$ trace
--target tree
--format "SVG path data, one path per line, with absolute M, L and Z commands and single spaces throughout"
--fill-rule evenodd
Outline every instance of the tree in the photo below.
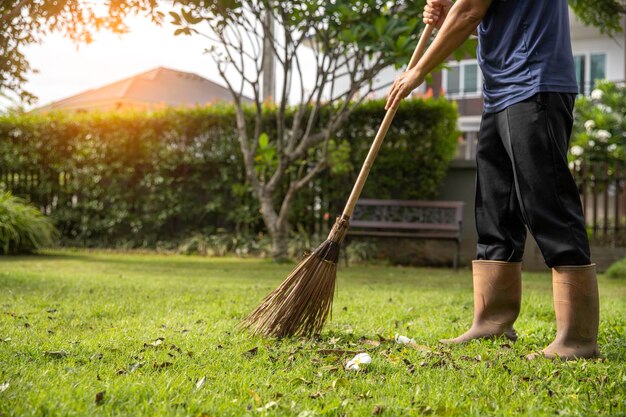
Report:
M 623 32 L 624 28 L 622 25 L 623 19 L 626 14 L 626 0 L 569 0 L 569 5 L 577 16 L 584 24 L 597 27 L 603 33 L 610 35 Z
M 330 2 L 323 0 L 289 0 L 285 1 L 255 0 L 224 1 L 210 4 L 202 0 L 176 0 L 174 4 L 180 6 L 180 11 L 170 13 L 177 28 L 176 34 L 201 35 L 212 41 L 214 46 L 208 50 L 231 93 L 236 106 L 238 137 L 248 181 L 254 195 L 260 203 L 262 217 L 273 244 L 273 257 L 286 258 L 289 233 L 288 215 L 296 193 L 307 185 L 329 165 L 329 155 L 333 152 L 334 136 L 351 114 L 375 88 L 372 80 L 384 68 L 406 62 L 412 53 L 421 22 L 422 1 L 398 1 L 390 9 L 383 0 L 345 0 Z M 276 58 L 280 80 L 274 104 L 264 103 L 262 97 L 264 57 L 264 43 L 270 45 Z M 276 119 L 270 122 L 264 118 L 264 107 L 277 105 Z M 287 110 L 294 88 L 301 99 L 292 112 Z M 278 30 L 272 32 L 266 24 L 268 12 L 272 16 Z M 242 97 L 251 95 L 252 105 L 248 107 Z M 314 64 L 305 69 L 306 58 L 314 59 Z M 274 134 L 268 135 L 269 123 Z

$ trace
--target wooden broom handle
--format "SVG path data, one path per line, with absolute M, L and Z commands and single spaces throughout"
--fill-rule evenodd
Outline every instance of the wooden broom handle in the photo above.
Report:
M 397 106 L 388 109 L 380 127 L 372 144 L 344 209 L 342 217 L 351 217 L 371 169 L 390 126 L 397 111 Z M 406 70 L 412 69 L 417 63 L 421 57 L 426 47 L 433 30 L 433 26 L 427 24 L 420 37 L 419 41 Z

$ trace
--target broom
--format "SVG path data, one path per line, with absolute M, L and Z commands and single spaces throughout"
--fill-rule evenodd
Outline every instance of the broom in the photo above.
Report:
M 241 325 L 256 334 L 267 336 L 281 337 L 297 335 L 308 336 L 320 333 L 331 311 L 335 288 L 337 265 L 339 258 L 340 246 L 346 234 L 350 219 L 372 166 L 398 107 L 388 109 L 367 156 L 341 216 L 338 217 L 327 238 L 317 249 L 300 262 L 280 286 L 266 297 L 254 311 L 242 321 Z M 421 36 L 408 66 L 408 70 L 415 66 L 423 53 L 433 30 L 432 25 L 427 25 Z

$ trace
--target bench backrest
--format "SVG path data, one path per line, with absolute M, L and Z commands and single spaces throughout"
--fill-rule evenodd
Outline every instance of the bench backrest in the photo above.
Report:
M 464 203 L 459 201 L 438 201 L 359 199 L 350 222 L 350 227 L 361 228 L 396 229 L 408 230 L 422 230 L 460 232 L 462 223 L 462 215 Z

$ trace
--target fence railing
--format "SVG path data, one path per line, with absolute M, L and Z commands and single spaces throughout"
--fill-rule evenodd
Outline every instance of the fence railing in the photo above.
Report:
M 599 245 L 626 246 L 626 161 L 598 161 L 577 165 L 573 171 L 574 176 L 579 187 L 589 236 L 592 242 Z
M 572 172 L 579 188 L 589 236 L 592 242 L 597 245 L 626 246 L 626 161 L 598 161 L 591 163 L 583 163 L 575 166 Z M 79 196 L 75 195 L 68 186 L 71 180 L 69 174 L 51 169 L 46 170 L 18 172 L 14 171 L 4 172 L 0 168 L 0 188 L 5 188 L 20 196 L 26 197 L 47 214 L 51 214 L 60 206 L 73 206 Z M 326 227 L 328 222 L 333 220 L 324 219 L 317 213 L 311 213 L 311 220 L 302 222 L 311 226 L 309 232 L 318 232 L 318 228 Z M 332 205 L 341 206 L 343 200 Z

